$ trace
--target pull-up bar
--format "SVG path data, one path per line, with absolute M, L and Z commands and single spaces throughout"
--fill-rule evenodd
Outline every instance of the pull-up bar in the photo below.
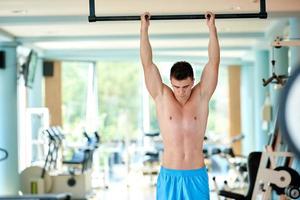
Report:
M 90 14 L 88 18 L 89 22 L 104 21 L 135 21 L 140 20 L 140 16 L 96 16 L 95 13 L 95 0 L 89 0 Z M 231 13 L 225 14 L 215 14 L 215 18 L 221 19 L 238 18 L 254 18 L 267 19 L 266 4 L 265 0 L 260 0 L 260 12 L 258 13 L 235 13 L 229 14 Z M 191 14 L 187 15 L 151 15 L 151 20 L 181 20 L 200 19 L 205 19 L 205 15 L 203 14 Z

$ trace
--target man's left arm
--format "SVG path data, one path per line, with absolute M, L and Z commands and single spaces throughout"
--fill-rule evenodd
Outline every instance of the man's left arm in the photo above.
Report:
M 206 22 L 209 29 L 209 38 L 208 51 L 208 55 L 209 59 L 207 64 L 205 66 L 202 73 L 201 78 L 199 85 L 201 94 L 209 100 L 214 92 L 216 88 L 218 80 L 218 75 L 220 59 L 220 50 L 218 38 L 217 34 L 217 30 L 215 24 L 215 17 L 213 13 L 207 11 L 206 16 Z

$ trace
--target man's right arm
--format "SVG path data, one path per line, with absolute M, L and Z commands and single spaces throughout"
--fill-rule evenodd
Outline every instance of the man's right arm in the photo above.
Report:
M 140 54 L 141 60 L 143 67 L 146 86 L 149 92 L 153 99 L 157 99 L 155 98 L 162 94 L 163 90 L 163 85 L 161 77 L 159 71 L 157 67 L 153 62 L 152 57 L 152 49 L 149 40 L 148 32 L 149 22 L 149 15 L 150 14 L 146 13 L 145 14 L 141 16 L 141 20 L 140 47 Z M 146 19 L 145 15 L 148 15 L 148 19 Z

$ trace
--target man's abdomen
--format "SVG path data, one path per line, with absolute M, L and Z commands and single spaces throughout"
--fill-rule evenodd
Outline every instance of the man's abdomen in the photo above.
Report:
M 200 123 L 201 117 L 196 120 L 189 121 L 187 117 L 176 120 L 175 119 L 169 120 L 162 120 L 160 128 L 164 146 L 163 161 L 162 166 L 173 169 L 195 169 L 200 168 L 204 166 L 203 145 L 204 136 L 205 130 L 205 123 Z
M 167 168 L 174 169 L 196 169 L 200 168 L 204 166 L 204 157 L 202 152 L 202 148 L 192 149 L 185 149 L 179 146 L 172 146 L 174 147 L 166 145 L 168 146 L 164 148 L 163 159 L 162 165 Z

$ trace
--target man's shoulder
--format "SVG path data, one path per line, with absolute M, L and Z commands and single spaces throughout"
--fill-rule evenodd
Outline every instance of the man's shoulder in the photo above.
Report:
M 171 92 L 172 94 L 172 91 L 170 87 L 164 83 L 163 84 L 163 92 L 167 92 L 167 93 Z
M 201 87 L 201 83 L 198 83 L 192 90 L 191 96 L 190 99 L 191 101 L 195 101 L 204 103 L 208 103 L 209 102 L 209 98 L 207 98 L 207 96 L 204 91 L 203 91 Z
M 170 97 L 173 97 L 173 92 L 170 87 L 163 83 L 163 87 L 162 92 L 160 95 L 159 94 L 155 100 L 156 103 L 161 102 L 162 102 Z

